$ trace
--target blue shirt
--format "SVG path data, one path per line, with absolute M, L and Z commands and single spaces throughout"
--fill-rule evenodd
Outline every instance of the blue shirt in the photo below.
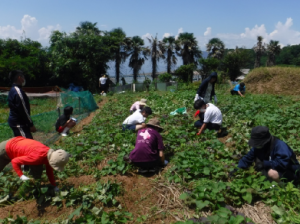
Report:
M 265 169 L 272 169 L 277 171 L 294 170 L 294 165 L 299 166 L 299 163 L 292 149 L 284 142 L 278 139 L 275 140 L 274 148 L 271 150 L 270 155 L 266 155 L 265 151 L 269 149 L 261 148 L 262 149 L 251 148 L 251 149 L 248 154 L 243 157 L 239 162 L 238 167 L 241 168 L 247 168 L 252 165 L 256 158 L 263 162 Z
M 240 86 L 240 84 L 239 84 L 235 86 L 233 90 L 236 91 L 245 91 L 246 89 L 245 85 L 242 89 Z

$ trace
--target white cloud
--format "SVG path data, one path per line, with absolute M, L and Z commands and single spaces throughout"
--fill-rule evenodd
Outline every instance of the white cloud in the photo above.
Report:
M 172 36 L 172 33 L 164 33 L 163 38 L 164 38 L 167 37 L 165 38 Z
M 175 35 L 175 39 L 177 39 L 179 35 L 179 34 L 184 32 L 182 27 L 178 29 L 178 32 L 176 36 Z
M 0 26 L 0 38 L 6 39 L 7 38 L 17 39 L 21 39 L 21 36 L 25 35 L 26 38 L 29 38 L 33 40 L 36 40 L 46 45 L 49 43 L 49 37 L 52 31 L 55 30 L 61 30 L 61 28 L 59 24 L 55 25 L 56 26 L 50 25 L 46 27 L 41 27 L 41 29 L 38 25 L 38 21 L 36 18 L 29 15 L 24 15 L 20 22 L 21 23 L 21 27 L 22 28 L 18 29 L 14 26 L 9 25 L 5 26 Z
M 206 31 L 204 32 L 204 36 L 209 36 L 211 33 L 211 29 L 212 31 L 211 27 L 207 27 Z
M 300 31 L 295 30 L 292 28 L 293 24 L 292 18 L 287 18 L 285 23 L 280 22 L 280 21 L 276 24 L 274 29 L 270 32 L 268 32 L 264 24 L 256 25 L 252 28 L 246 27 L 244 32 L 238 33 L 219 33 L 214 36 L 221 39 L 225 44 L 226 48 L 235 48 L 236 46 L 241 47 L 252 48 L 256 44 L 257 40 L 257 36 L 263 36 L 263 42 L 267 43 L 271 40 L 275 40 L 279 41 L 280 45 L 283 46 L 289 45 L 300 44 Z M 211 33 L 211 27 L 208 27 L 202 36 L 198 36 L 197 38 L 199 42 L 200 47 L 204 47 L 208 41 L 208 37 Z
M 147 39 L 147 38 L 151 39 L 152 35 L 149 33 L 145 33 L 147 34 L 142 35 L 142 39 Z

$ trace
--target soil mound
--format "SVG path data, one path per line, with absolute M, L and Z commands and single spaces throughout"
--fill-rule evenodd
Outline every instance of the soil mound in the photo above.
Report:
M 276 67 L 261 67 L 263 68 L 258 68 L 251 71 L 244 80 L 246 87 L 247 92 L 255 94 L 263 94 L 286 95 L 300 95 L 300 68 Z

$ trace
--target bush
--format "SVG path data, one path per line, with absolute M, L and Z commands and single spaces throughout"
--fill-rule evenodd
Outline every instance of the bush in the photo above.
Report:
M 164 74 L 160 74 L 158 78 L 159 78 L 159 81 L 164 82 L 170 82 L 171 78 L 172 80 L 172 75 L 168 73 L 162 73 Z
M 193 72 L 196 68 L 197 67 L 193 64 L 187 64 L 189 65 L 184 65 L 180 66 L 177 70 L 176 68 L 175 75 L 177 76 L 182 80 L 185 82 L 192 82 L 193 80 Z

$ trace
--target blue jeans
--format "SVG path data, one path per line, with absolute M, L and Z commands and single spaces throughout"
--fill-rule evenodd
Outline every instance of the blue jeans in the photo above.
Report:
M 123 123 L 122 128 L 123 131 L 128 130 L 135 131 L 136 129 L 136 125 L 130 125 L 124 124 Z
M 207 127 L 206 128 L 210 130 L 219 130 L 221 126 L 221 125 L 213 123 L 207 123 Z M 203 121 L 199 120 L 195 122 L 194 125 L 195 127 L 200 128 L 204 123 Z

